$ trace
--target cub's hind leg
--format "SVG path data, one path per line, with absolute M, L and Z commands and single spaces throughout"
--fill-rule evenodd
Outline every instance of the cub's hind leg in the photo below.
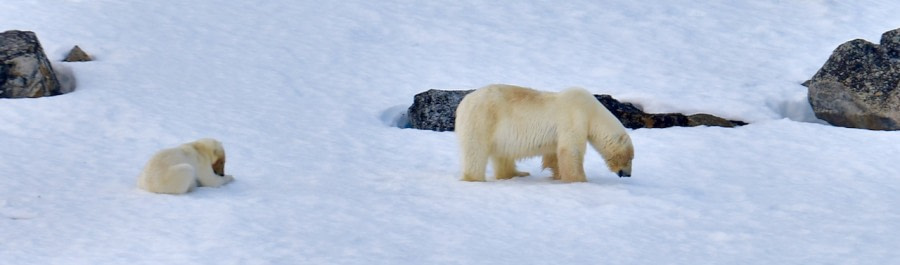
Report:
M 141 179 L 140 186 L 148 191 L 157 193 L 174 194 L 183 194 L 188 192 L 197 186 L 197 182 L 194 168 L 188 164 L 178 164 L 167 168 L 157 175 L 151 175 L 145 176 Z

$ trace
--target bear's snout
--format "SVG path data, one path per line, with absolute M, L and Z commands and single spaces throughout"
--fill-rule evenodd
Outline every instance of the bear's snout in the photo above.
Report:
M 620 178 L 623 177 L 631 177 L 631 173 L 629 172 L 624 171 L 626 170 L 619 170 L 617 173 L 617 174 Z
M 224 177 L 224 166 L 225 160 L 221 158 L 217 160 L 212 164 L 212 167 L 214 174 L 220 176 Z

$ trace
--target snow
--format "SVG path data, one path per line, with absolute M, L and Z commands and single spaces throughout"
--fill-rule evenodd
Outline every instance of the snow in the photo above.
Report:
M 881 33 L 900 26 L 900 5 L 892 1 L 567 1 L 563 2 L 399 1 L 10 1 L 0 11 L 2 29 L 34 30 L 55 66 L 75 79 L 77 91 L 58 97 L 0 101 L 0 264 L 730 264 L 897 264 L 900 236 L 900 169 L 896 166 L 900 133 L 831 127 L 813 117 L 800 83 L 812 76 L 837 45 L 856 37 L 878 42 Z M 632 130 L 636 151 L 633 178 L 616 178 L 593 152 L 585 158 L 589 183 L 565 184 L 550 180 L 537 158 L 520 161 L 519 169 L 532 173 L 530 177 L 482 183 L 461 182 L 455 134 L 395 128 L 414 94 L 430 89 L 472 89 L 493 83 L 508 83 L 555 91 L 574 85 L 636 103 L 649 112 L 709 113 L 752 123 L 736 129 L 706 127 Z M 136 189 L 136 175 L 155 151 L 206 136 L 222 140 L 229 156 L 225 171 L 237 180 L 221 188 L 203 188 L 182 196 L 152 194 Z M 97 60 L 89 63 L 59 63 L 76 43 Z

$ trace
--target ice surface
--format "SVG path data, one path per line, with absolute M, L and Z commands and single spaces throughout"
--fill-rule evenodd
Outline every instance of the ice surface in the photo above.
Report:
M 900 24 L 900 5 L 892 1 L 731 1 L 727 2 L 633 1 L 498 2 L 458 1 L 65 1 L 6 1 L 0 13 L 2 28 L 36 31 L 51 60 L 59 61 L 75 43 L 94 56 L 96 62 L 64 63 L 77 79 L 77 91 L 63 96 L 0 102 L 0 264 L 754 264 L 897 264 L 900 241 L 900 167 L 900 134 L 831 127 L 820 123 L 810 114 L 801 83 L 814 74 L 836 46 L 853 38 L 875 39 Z M 736 129 L 698 127 L 631 130 L 636 150 L 633 178 L 622 180 L 607 170 L 597 153 L 586 156 L 588 183 L 564 184 L 550 180 L 537 159 L 522 160 L 518 166 L 532 177 L 477 183 L 460 182 L 455 134 L 395 128 L 414 94 L 430 89 L 471 89 L 493 83 L 508 83 L 548 90 L 577 86 L 639 104 L 648 112 L 703 112 L 752 123 Z M 237 181 L 218 189 L 204 188 L 183 196 L 150 194 L 136 188 L 136 176 L 154 151 L 204 137 L 221 139 L 228 153 L 227 170 Z

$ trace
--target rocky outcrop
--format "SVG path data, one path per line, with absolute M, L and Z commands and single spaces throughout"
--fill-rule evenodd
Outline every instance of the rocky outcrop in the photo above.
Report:
M 900 130 L 900 29 L 896 29 L 883 34 L 879 45 L 860 39 L 853 40 L 838 46 L 820 70 L 809 80 L 804 83 L 808 88 L 808 98 L 816 117 L 837 126 L 878 130 Z
M 0 98 L 30 98 L 57 95 L 70 92 L 61 87 L 49 62 L 35 34 L 28 31 L 7 31 L 0 34 Z
M 69 53 L 63 61 L 66 62 L 85 62 L 92 61 L 92 58 L 86 53 L 78 46 L 76 45 L 71 49 Z
M 624 103 L 617 100 L 608 95 L 595 95 L 595 97 L 621 121 L 625 127 L 634 129 L 641 128 L 664 128 L 676 126 L 688 127 L 699 126 L 709 126 L 732 127 L 746 125 L 745 122 L 728 120 L 707 114 L 684 115 L 679 113 L 651 114 L 645 113 L 631 103 Z M 440 131 L 450 131 L 454 129 L 456 108 L 463 97 L 474 90 L 437 90 L 433 89 L 415 95 L 413 105 L 407 110 L 411 128 Z
M 619 119 L 625 127 L 633 129 L 644 128 L 692 127 L 700 126 L 734 127 L 748 124 L 740 121 L 729 120 L 708 114 L 702 114 L 686 115 L 678 113 L 670 113 L 654 114 L 646 113 L 630 103 L 618 101 L 609 95 L 595 95 L 596 98 Z
M 723 118 L 708 114 L 704 114 L 695 114 L 687 116 L 688 123 L 687 123 L 686 127 L 703 126 L 707 126 L 728 127 L 728 128 L 740 126 L 747 125 L 747 123 L 742 121 L 732 120 L 728 120 Z
M 432 89 L 415 95 L 413 103 L 408 110 L 407 115 L 411 127 L 418 129 L 440 131 L 454 131 L 455 115 L 456 109 L 463 97 L 475 90 L 440 90 Z

